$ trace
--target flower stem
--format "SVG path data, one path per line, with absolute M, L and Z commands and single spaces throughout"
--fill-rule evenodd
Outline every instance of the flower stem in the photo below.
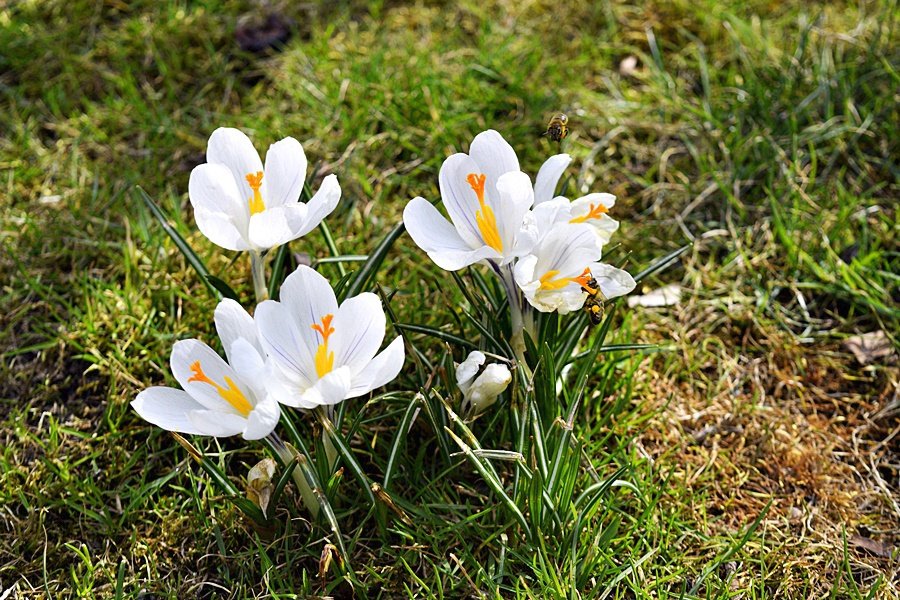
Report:
M 258 303 L 268 299 L 268 291 L 265 279 L 265 267 L 264 260 L 260 252 L 255 250 L 250 250 L 251 268 L 255 293 L 256 299 Z
M 506 290 L 509 303 L 511 318 L 511 337 L 510 341 L 515 357 L 520 364 L 527 366 L 525 359 L 525 347 L 524 333 L 526 325 L 524 317 L 523 308 L 524 299 L 515 282 L 513 273 L 511 267 L 508 265 L 497 270 Z M 533 319 L 529 318 L 532 323 L 531 327 L 533 330 Z
M 295 468 L 291 475 L 300 493 L 304 504 L 315 519 L 319 515 L 320 504 L 314 492 L 310 487 L 300 468 Z M 278 455 L 284 465 L 289 465 L 295 458 L 296 450 L 292 447 L 288 447 L 273 430 L 266 439 L 274 450 Z

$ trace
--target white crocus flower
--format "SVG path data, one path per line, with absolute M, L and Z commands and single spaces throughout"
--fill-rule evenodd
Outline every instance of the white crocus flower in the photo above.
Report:
M 520 259 L 515 266 L 514 273 L 516 282 L 530 304 L 542 312 L 558 312 L 563 314 L 581 309 L 588 294 L 602 294 L 603 300 L 629 293 L 636 286 L 633 278 L 625 271 L 599 262 L 600 252 L 593 229 L 585 224 L 564 224 L 556 227 L 545 236 L 533 253 Z
M 496 402 L 497 398 L 508 386 L 512 379 L 511 371 L 504 363 L 491 363 L 481 369 L 486 361 L 486 355 L 479 351 L 472 351 L 463 363 L 457 364 L 456 373 L 457 384 L 463 395 L 463 399 L 460 410 L 463 415 L 470 415 L 474 416 L 481 413 Z
M 537 226 L 539 240 L 560 223 L 584 223 L 590 225 L 596 234 L 598 243 L 601 247 L 609 242 L 613 233 L 618 229 L 619 223 L 608 215 L 609 211 L 615 204 L 615 196 L 607 193 L 592 193 L 573 200 L 560 196 L 553 196 L 562 174 L 571 161 L 571 157 L 565 153 L 551 157 L 543 164 L 538 173 L 534 188 L 535 199 L 534 208 L 528 218 Z
M 307 161 L 302 146 L 296 139 L 289 137 L 269 146 L 264 166 L 250 139 L 241 131 L 231 128 L 218 128 L 209 138 L 206 163 L 193 168 L 189 183 L 189 195 L 199 230 L 214 243 L 228 250 L 248 250 L 259 252 L 301 237 L 316 227 L 337 205 L 342 192 L 335 175 L 326 177 L 317 193 L 306 203 L 299 202 L 306 175 Z
M 152 387 L 140 392 L 131 405 L 142 418 L 166 430 L 189 434 L 217 436 L 229 436 L 240 434 L 247 440 L 257 440 L 265 437 L 273 431 L 279 419 L 280 411 L 278 403 L 268 397 L 260 375 L 264 365 L 252 318 L 233 300 L 223 300 L 215 311 L 216 327 L 230 362 L 224 360 L 206 344 L 196 339 L 183 340 L 175 343 L 172 350 L 170 364 L 174 376 L 183 389 L 164 387 Z
M 269 358 L 271 378 L 267 385 L 271 395 L 282 404 L 308 409 L 336 404 L 346 399 L 361 396 L 393 380 L 398 374 L 404 361 L 403 338 L 398 336 L 385 350 L 378 352 L 385 335 L 386 319 L 380 300 L 373 293 L 364 293 L 346 300 L 339 307 L 333 290 L 324 277 L 309 267 L 301 266 L 282 283 L 279 301 L 265 301 L 257 307 L 255 318 L 263 347 Z
M 469 154 L 456 153 L 445 160 L 439 172 L 439 183 L 442 202 L 450 218 L 450 222 L 430 203 L 422 197 L 414 198 L 405 208 L 403 218 L 407 230 L 415 242 L 442 269 L 455 271 L 483 260 L 502 266 L 528 252 L 533 244 L 528 236 L 521 232 L 528 209 L 532 206 L 534 195 L 530 178 L 519 170 L 518 160 L 512 147 L 494 129 L 477 134 L 470 147 Z

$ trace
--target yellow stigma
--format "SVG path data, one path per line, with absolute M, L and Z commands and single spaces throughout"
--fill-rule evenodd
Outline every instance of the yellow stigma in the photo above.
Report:
M 248 199 L 250 212 L 251 215 L 259 213 L 265 210 L 265 206 L 260 191 L 263 175 L 262 170 L 255 173 L 248 173 L 245 177 L 246 180 L 253 192 L 253 196 Z
M 333 317 L 332 313 L 321 318 L 321 324 L 317 323 L 310 326 L 321 335 L 323 339 L 322 343 L 318 347 L 315 356 L 315 364 L 317 375 L 320 378 L 332 371 L 334 362 L 334 353 L 329 351 L 328 346 L 328 342 L 329 338 L 335 331 L 331 324 Z
M 503 244 L 497 227 L 495 214 L 490 206 L 486 205 L 484 198 L 484 190 L 486 178 L 485 174 L 478 174 L 472 173 L 467 176 L 466 180 L 475 193 L 480 205 L 480 210 L 476 212 L 476 222 L 485 244 L 499 252 L 503 252 Z
M 211 385 L 221 397 L 227 402 L 240 414 L 244 417 L 247 417 L 253 408 L 243 393 L 236 385 L 230 377 L 225 376 L 225 382 L 228 387 L 226 388 L 212 380 L 204 373 L 199 359 L 193 363 L 190 367 L 193 374 L 188 381 L 193 382 L 195 381 Z
M 587 285 L 591 278 L 590 270 L 586 268 L 580 276 L 571 278 L 556 278 L 560 271 L 556 270 L 547 271 L 544 275 L 539 278 L 541 284 L 539 289 L 552 291 L 564 288 L 571 283 L 577 283 L 590 294 L 596 294 L 597 290 Z
M 570 219 L 570 223 L 582 223 L 592 219 L 596 219 L 607 213 L 608 211 L 607 207 L 602 204 L 595 205 L 591 202 L 589 212 L 584 215 Z

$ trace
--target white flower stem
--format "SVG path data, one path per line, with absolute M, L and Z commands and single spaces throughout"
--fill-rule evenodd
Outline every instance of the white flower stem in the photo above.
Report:
M 500 277 L 506 289 L 511 317 L 511 344 L 516 360 L 527 368 L 527 364 L 525 360 L 525 345 L 524 334 L 526 326 L 525 318 L 526 314 L 523 310 L 524 299 L 515 281 L 511 266 L 508 265 L 497 270 Z M 533 319 L 528 313 L 529 332 L 533 331 Z
M 296 466 L 292 473 L 292 478 L 299 491 L 304 504 L 314 518 L 317 518 L 320 508 L 318 499 L 306 480 L 300 467 Z M 284 465 L 289 465 L 294 459 L 296 450 L 287 446 L 274 431 L 267 438 L 273 448 L 275 449 Z
M 260 252 L 255 250 L 250 250 L 251 268 L 255 294 L 257 302 L 258 303 L 268 299 L 268 291 L 265 278 L 265 267 L 264 260 Z

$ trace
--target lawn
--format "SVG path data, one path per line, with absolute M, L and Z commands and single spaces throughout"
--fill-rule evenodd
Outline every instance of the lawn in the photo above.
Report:
M 484 597 L 489 598 L 900 598 L 900 366 L 900 256 L 897 199 L 900 194 L 900 11 L 895 0 L 848 3 L 665 1 L 310 2 L 26 0 L 0 4 L 0 580 L 0 598 Z M 279 500 L 272 530 L 255 528 L 169 434 L 141 420 L 128 404 L 144 387 L 172 383 L 167 357 L 174 341 L 195 336 L 212 343 L 214 298 L 135 188 L 144 189 L 215 276 L 227 281 L 250 308 L 254 289 L 246 257 L 216 248 L 197 231 L 187 193 L 190 170 L 205 160 L 206 140 L 219 125 L 248 131 L 260 151 L 287 135 L 300 139 L 312 166 L 311 187 L 335 172 L 344 191 L 340 206 L 326 221 L 340 255 L 368 254 L 400 220 L 404 205 L 416 195 L 437 200 L 439 165 L 485 128 L 501 131 L 532 176 L 548 156 L 563 151 L 574 157 L 563 184 L 573 197 L 593 190 L 614 193 L 620 228 L 605 257 L 634 273 L 690 243 L 677 262 L 641 281 L 633 295 L 680 284 L 680 301 L 665 307 L 617 305 L 605 343 L 637 346 L 590 356 L 585 399 L 575 408 L 563 401 L 534 433 L 577 453 L 569 473 L 572 515 L 586 491 L 604 488 L 584 520 L 548 523 L 540 495 L 521 490 L 515 461 L 490 460 L 536 530 L 529 536 L 464 454 L 445 451 L 446 436 L 426 419 L 463 351 L 432 335 L 403 331 L 419 353 L 383 397 L 345 401 L 344 432 L 366 475 L 390 492 L 374 505 L 346 467 L 327 486 L 350 561 L 342 578 L 328 525 L 305 512 L 291 485 Z M 457 285 L 404 235 L 391 247 L 375 278 L 397 319 L 474 341 L 481 334 Z M 264 451 L 237 438 L 193 440 L 239 487 Z M 485 449 L 515 450 L 516 408 L 502 402 L 469 427 Z M 290 262 L 312 262 L 334 281 L 357 265 L 333 263 L 327 236 L 319 229 L 290 245 Z M 272 13 L 287 24 L 291 37 L 272 49 L 247 48 Z M 878 333 L 886 340 L 881 354 L 857 357 L 848 345 L 856 335 Z M 572 133 L 558 145 L 542 135 L 551 114 L 566 112 Z M 312 439 L 320 433 L 311 418 L 301 428 Z M 471 267 L 462 278 L 477 285 L 479 269 Z M 419 391 L 430 399 L 413 414 Z

